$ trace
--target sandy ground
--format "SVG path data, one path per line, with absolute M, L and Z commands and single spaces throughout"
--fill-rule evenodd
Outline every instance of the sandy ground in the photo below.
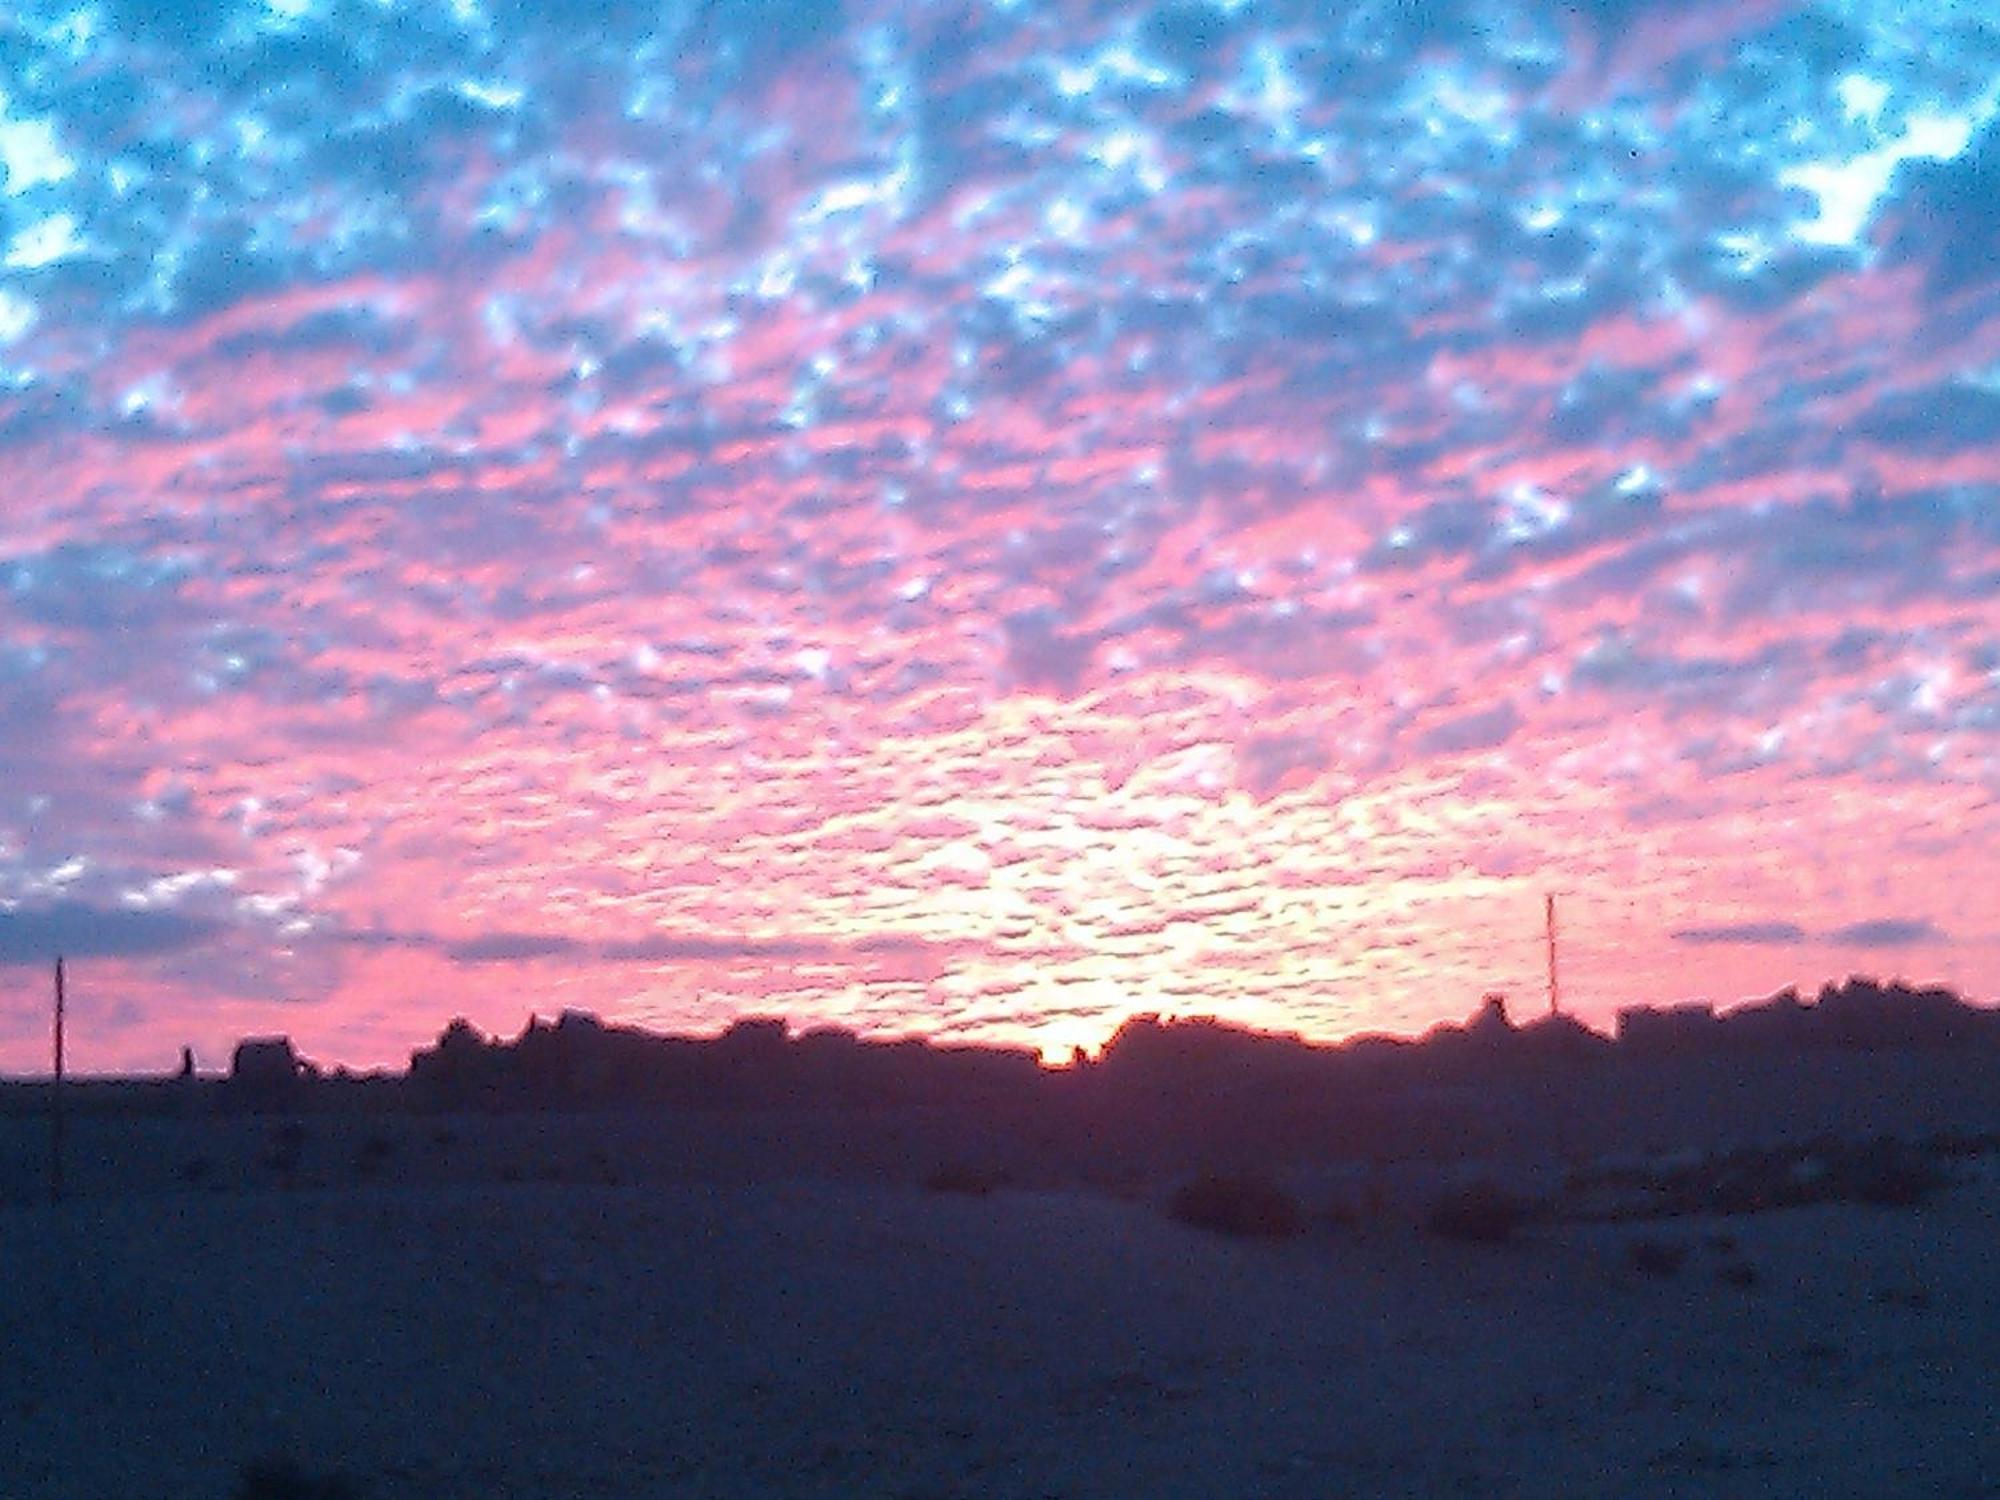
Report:
M 1964 1164 L 1962 1181 L 1921 1209 L 1817 1207 L 1720 1219 L 1537 1228 L 1500 1247 L 1437 1240 L 1396 1213 L 1275 1243 L 1227 1240 L 1173 1222 L 1160 1209 L 1171 1178 L 948 1195 L 884 1172 L 713 1172 L 613 1183 L 634 1121 L 308 1121 L 296 1166 L 269 1165 L 277 1122 L 94 1122 L 81 1131 L 86 1195 L 53 1207 L 18 1193 L 0 1209 L 0 1493 L 21 1497 L 231 1497 L 247 1464 L 280 1455 L 368 1500 L 596 1496 L 2000 1495 L 2000 1191 L 1990 1157 Z M 1635 1270 L 1628 1246 L 1642 1238 L 1686 1252 L 1672 1277 Z M 34 1158 L 35 1122 L 11 1121 L 7 1158 L 19 1173 Z M 207 1141 L 206 1168 L 185 1181 L 189 1141 Z M 124 1139 L 131 1190 L 111 1171 Z

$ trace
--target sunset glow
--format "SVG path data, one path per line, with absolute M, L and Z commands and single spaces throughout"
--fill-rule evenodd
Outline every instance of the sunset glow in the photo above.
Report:
M 1862 971 L 2000 993 L 2000 21 L 1964 5 L 1747 4 L 871 3 L 609 5 L 591 26 L 561 7 L 305 0 L 228 7 L 28 0 L 0 32 L 0 1070 L 47 1065 L 46 958 L 71 955 L 78 1068 L 168 1068 L 185 1041 L 214 1066 L 237 1035 L 282 1031 L 325 1062 L 397 1064 L 455 1013 L 502 1031 L 569 1007 L 663 1028 L 711 1031 L 744 1014 L 1043 1047 L 1093 1046 L 1133 1011 L 1200 1013 L 1329 1037 L 1464 1016 L 1489 989 L 1540 1005 L 1544 894 L 1561 902 L 1565 999 L 1592 1021 L 1634 1001 L 1731 1000 Z

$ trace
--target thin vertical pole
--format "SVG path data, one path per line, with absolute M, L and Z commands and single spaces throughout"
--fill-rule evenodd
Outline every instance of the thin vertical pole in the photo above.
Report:
M 1549 1012 L 1552 1017 L 1559 1014 L 1559 984 L 1557 946 L 1556 901 L 1554 894 L 1550 892 L 1545 899 L 1545 908 Z
M 54 979 L 54 1067 L 51 1097 L 51 1143 L 50 1186 L 52 1202 L 60 1203 L 64 1193 L 65 1102 L 64 1097 L 65 1067 L 65 1018 L 66 1006 L 64 961 L 59 955 L 55 960 Z

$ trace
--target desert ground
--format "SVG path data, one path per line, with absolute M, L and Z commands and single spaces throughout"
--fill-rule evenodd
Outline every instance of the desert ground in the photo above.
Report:
M 1499 1243 L 1460 1242 L 1428 1228 L 1426 1205 L 1454 1181 L 1551 1182 L 1550 1140 L 1568 1159 L 1699 1152 L 1732 1143 L 2000 1127 L 1990 1061 L 1829 1061 L 1729 1090 L 1712 1078 L 1565 1096 L 1429 1098 L 1388 1105 L 1433 1123 L 1422 1151 L 1357 1154 L 1312 1139 L 1232 1142 L 1230 1163 L 1282 1182 L 1305 1213 L 1302 1233 L 1271 1239 L 1213 1234 L 1167 1213 L 1176 1185 L 1207 1162 L 1170 1131 L 1056 1140 L 1017 1121 L 994 1129 L 921 1112 L 478 1116 L 82 1117 L 71 1120 L 69 1194 L 51 1205 L 42 1184 L 46 1122 L 0 1118 L 0 1492 L 21 1498 L 722 1496 L 2000 1495 L 2000 1158 L 1974 1148 L 1951 1157 L 1943 1186 L 1918 1204 L 1826 1202 L 1764 1212 L 1528 1222 Z

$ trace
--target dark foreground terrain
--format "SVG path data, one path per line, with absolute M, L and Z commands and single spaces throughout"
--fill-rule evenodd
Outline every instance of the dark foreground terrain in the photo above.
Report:
M 2000 1261 L 1992 1255 L 2000 1084 L 1990 1053 L 1944 1048 L 1644 1058 L 1599 1052 L 1574 1063 L 1328 1093 L 1225 1067 L 1202 1083 L 978 1102 L 443 1109 L 389 1100 L 245 1113 L 198 1092 L 71 1113 L 65 1202 L 47 1202 L 47 1120 L 21 1111 L 0 1119 L 0 1406 L 10 1496 L 340 1497 L 784 1495 L 1999 1495 Z

